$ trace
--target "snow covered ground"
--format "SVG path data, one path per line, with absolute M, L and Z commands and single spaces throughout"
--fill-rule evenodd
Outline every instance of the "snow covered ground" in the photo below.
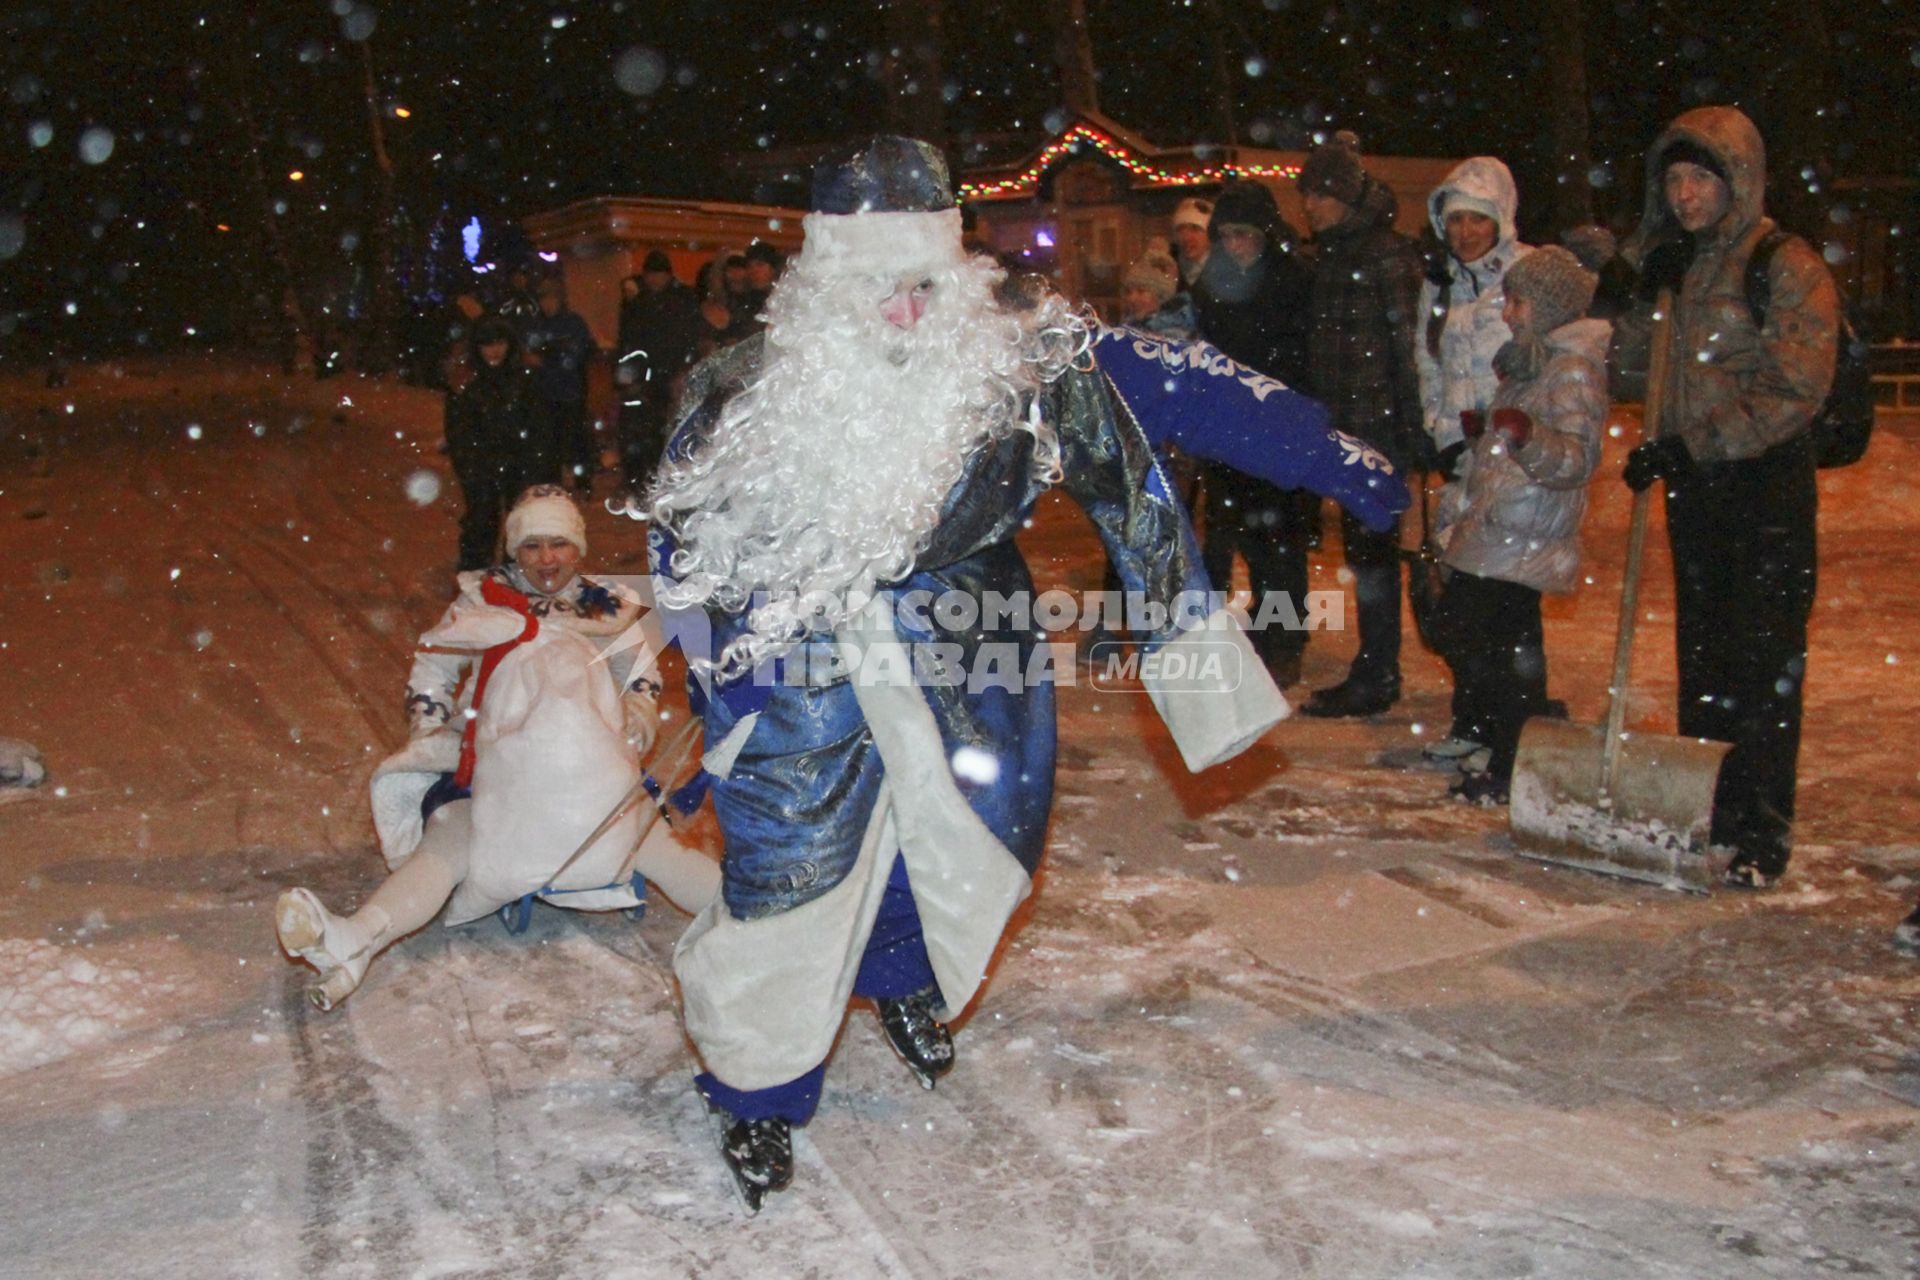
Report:
M 1544 868 L 1513 856 L 1500 813 L 1448 806 L 1443 774 L 1387 766 L 1445 723 L 1445 671 L 1409 641 L 1407 699 L 1371 724 L 1289 721 L 1231 766 L 1190 778 L 1137 693 L 1066 691 L 1059 799 L 1046 871 L 937 1093 L 924 1093 L 890 1055 L 868 1010 L 849 1016 L 818 1121 L 799 1136 L 797 1185 L 751 1220 L 735 1204 L 692 1089 L 666 959 L 683 919 L 661 904 L 643 923 L 542 911 L 520 939 L 491 923 L 424 932 L 386 955 L 339 1013 L 315 1013 L 271 936 L 270 902 L 293 883 L 350 904 L 379 880 L 363 789 L 372 761 L 399 738 L 405 656 L 450 589 L 457 498 L 438 452 L 435 396 L 353 379 L 291 383 L 234 363 L 149 361 L 79 368 L 65 390 L 0 380 L 0 731 L 42 747 L 50 781 L 0 807 L 0 1275 L 27 1277 L 875 1276 L 1776 1277 L 1920 1274 L 1920 963 L 1891 953 L 1885 937 L 1920 892 L 1920 782 L 1911 724 L 1920 708 L 1920 443 L 1885 429 L 1863 465 L 1823 476 L 1823 561 L 1809 688 L 1799 856 L 1781 892 L 1696 899 Z M 1553 685 L 1581 720 L 1601 713 L 1626 502 L 1608 478 L 1587 531 L 1595 584 L 1548 610 Z M 1635 717 L 1671 726 L 1670 589 L 1656 536 Z M 1028 547 L 1044 585 L 1094 588 L 1100 567 L 1083 520 L 1049 504 Z M 595 564 L 637 571 L 639 528 L 594 512 Z M 1352 641 L 1335 635 L 1309 647 L 1309 683 L 1336 679 Z M 1338 585 L 1336 547 L 1315 583 Z

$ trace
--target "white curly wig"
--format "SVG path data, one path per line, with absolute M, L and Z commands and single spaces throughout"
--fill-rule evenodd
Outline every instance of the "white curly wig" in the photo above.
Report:
M 765 358 L 756 376 L 722 408 L 706 440 L 690 458 L 666 462 L 648 499 L 653 518 L 674 530 L 679 544 L 668 569 L 679 582 L 662 596 L 670 607 L 713 606 L 747 613 L 748 629 L 710 666 L 731 677 L 845 622 L 875 587 L 904 578 L 932 536 L 944 501 L 979 445 L 1024 430 L 1035 435 L 1034 471 L 1049 484 L 1058 477 L 1059 449 L 1051 424 L 1041 421 L 1032 393 L 1061 374 L 1087 343 L 1086 325 L 1051 293 L 1030 310 L 1010 310 L 997 299 L 1004 273 L 993 261 L 962 251 L 958 211 L 808 215 L 804 248 L 791 262 L 768 300 Z M 931 283 L 925 313 L 913 329 L 897 329 L 880 314 L 893 290 Z

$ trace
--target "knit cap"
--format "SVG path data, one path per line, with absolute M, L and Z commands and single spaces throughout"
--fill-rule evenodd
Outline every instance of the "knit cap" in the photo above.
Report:
M 584 519 L 579 508 L 558 485 L 542 484 L 529 487 L 523 492 L 507 515 L 505 523 L 505 547 L 510 555 L 532 537 L 560 537 L 573 544 L 584 555 L 587 549 Z
M 1617 240 L 1609 229 L 1597 224 L 1583 224 L 1569 228 L 1562 233 L 1561 241 L 1588 270 L 1597 272 L 1618 256 Z
M 1531 306 L 1533 332 L 1545 335 L 1581 317 L 1591 304 L 1598 277 L 1585 269 L 1571 252 L 1557 244 L 1537 248 L 1514 263 L 1504 275 L 1504 290 L 1509 297 L 1525 300 Z
M 1164 304 L 1176 293 L 1178 270 L 1173 258 L 1156 249 L 1149 249 L 1128 268 L 1121 281 L 1122 289 L 1139 288 L 1151 293 L 1158 304 Z
M 1313 148 L 1303 165 L 1297 184 L 1302 194 L 1318 194 L 1330 196 L 1352 207 L 1359 203 L 1365 188 L 1366 176 L 1358 151 L 1357 140 L 1352 134 L 1343 131 L 1328 141 Z
M 1208 228 L 1215 208 L 1211 201 L 1194 196 L 1181 201 L 1174 211 L 1171 226 L 1176 229 L 1182 226 L 1194 226 L 1204 231 Z
M 1707 170 L 1725 182 L 1729 181 L 1725 166 L 1720 158 L 1705 147 L 1689 139 L 1681 138 L 1672 143 L 1661 155 L 1658 168 L 1663 175 L 1666 169 L 1677 163 L 1691 163 Z
M 1290 238 L 1282 232 L 1282 218 L 1272 191 L 1263 184 L 1253 180 L 1238 180 L 1229 184 L 1222 190 L 1214 203 L 1210 232 L 1211 237 L 1217 241 L 1219 229 L 1229 225 L 1251 226 L 1267 236 L 1270 241 Z

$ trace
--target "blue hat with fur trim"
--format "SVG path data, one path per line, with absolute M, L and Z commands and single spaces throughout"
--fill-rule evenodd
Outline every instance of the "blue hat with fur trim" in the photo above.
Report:
M 889 212 L 938 212 L 957 207 L 947 166 L 940 152 L 928 143 L 896 135 L 877 135 L 826 157 L 814 169 L 810 207 L 813 213 L 837 215 Z

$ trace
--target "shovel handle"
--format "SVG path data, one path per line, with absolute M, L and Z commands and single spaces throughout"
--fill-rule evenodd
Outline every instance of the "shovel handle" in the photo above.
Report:
M 1610 697 L 1602 750 L 1599 795 L 1603 800 L 1611 795 L 1619 757 L 1628 702 L 1629 679 L 1637 617 L 1642 560 L 1652 494 L 1651 486 L 1634 493 L 1610 687 Z M 1643 408 L 1641 442 L 1646 443 L 1660 438 L 1663 404 L 1668 376 L 1674 304 L 1672 289 L 1662 289 L 1656 299 L 1647 385 Z

